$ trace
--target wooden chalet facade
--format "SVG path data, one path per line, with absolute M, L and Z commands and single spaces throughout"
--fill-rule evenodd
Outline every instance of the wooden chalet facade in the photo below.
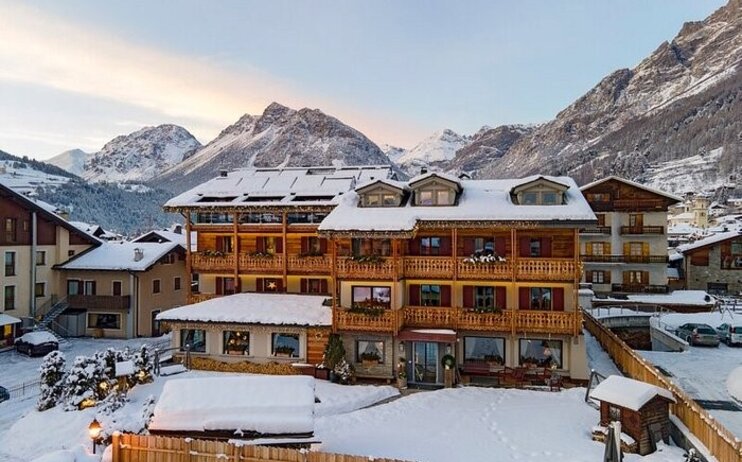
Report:
M 716 234 L 685 245 L 679 246 L 678 250 L 682 255 L 682 281 L 685 289 L 704 290 L 712 294 L 725 295 L 736 295 L 742 293 L 742 245 L 742 233 L 738 231 L 729 231 Z
M 594 215 L 572 179 L 537 177 L 520 180 L 465 180 L 438 174 L 423 175 L 408 182 L 395 181 L 391 168 L 381 167 L 246 169 L 219 176 L 169 201 L 164 209 L 184 214 L 188 236 L 197 235 L 195 251 L 188 242 L 187 272 L 194 274 L 189 300 L 195 302 L 238 292 L 260 292 L 326 294 L 333 302 L 333 330 L 343 335 L 348 362 L 353 362 L 358 376 L 393 379 L 399 358 L 408 359 L 409 381 L 438 384 L 443 382 L 442 358 L 450 353 L 459 366 L 488 364 L 495 368 L 532 365 L 553 367 L 577 380 L 588 378 L 577 291 L 581 275 L 578 229 L 595 225 Z

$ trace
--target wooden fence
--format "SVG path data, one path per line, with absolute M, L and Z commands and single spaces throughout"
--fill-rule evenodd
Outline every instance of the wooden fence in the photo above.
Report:
M 115 433 L 113 437 L 112 448 L 112 462 L 220 462 L 224 461 L 269 462 L 404 462 L 393 459 L 336 454 L 304 450 L 248 445 L 241 446 L 223 441 L 201 440 L 178 438 Z
M 719 423 L 704 409 L 699 406 L 687 393 L 664 377 L 657 369 L 638 354 L 610 330 L 588 313 L 584 313 L 585 327 L 600 343 L 619 368 L 629 377 L 670 390 L 673 394 L 677 402 L 671 405 L 670 410 L 711 453 L 721 462 L 737 462 L 742 461 L 742 444 L 732 433 Z

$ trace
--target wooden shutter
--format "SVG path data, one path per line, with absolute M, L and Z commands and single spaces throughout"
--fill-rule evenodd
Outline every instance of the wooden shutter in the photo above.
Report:
M 409 255 L 416 256 L 420 255 L 420 245 L 419 238 L 414 238 L 416 239 L 410 239 L 408 242 L 408 247 Z
M 650 252 L 650 250 L 649 243 L 645 242 L 643 242 L 642 245 L 642 256 L 649 256 Z
M 623 244 L 623 252 L 624 256 L 627 256 L 631 254 L 631 248 L 630 243 L 627 242 Z
M 552 288 L 552 310 L 557 311 L 564 311 L 564 288 Z
M 469 256 L 473 254 L 475 250 L 474 248 L 475 244 L 474 238 L 464 238 L 463 241 L 463 252 L 464 256 Z
M 593 281 L 593 271 L 588 271 L 585 271 L 585 281 L 588 283 L 592 283 Z
M 496 237 L 495 240 L 495 251 L 497 255 L 502 257 L 506 256 L 506 239 L 503 237 Z
M 650 275 L 648 271 L 643 271 L 641 272 L 642 284 L 649 284 L 649 275 Z
M 327 252 L 327 243 L 328 245 L 327 239 L 323 238 L 319 238 L 319 245 L 320 251 L 322 254 L 326 254 Z
M 623 271 L 622 274 L 623 284 L 627 285 L 630 284 L 631 284 L 631 272 L 629 271 Z
M 470 308 L 474 307 L 474 286 L 463 286 L 463 308 Z
M 282 292 L 284 291 L 283 284 L 283 280 L 281 279 L 276 279 L 276 285 L 277 287 L 276 292 Z
M 300 292 L 303 293 L 308 293 L 308 282 L 307 278 L 301 278 L 300 281 Z
M 223 295 L 223 290 L 224 286 L 222 277 L 216 277 L 216 282 L 215 280 L 216 286 L 216 294 L 219 295 Z
M 303 254 L 307 254 L 309 249 L 309 237 L 304 236 L 300 238 L 300 252 Z
M 552 239 L 547 237 L 548 238 L 541 238 L 541 256 L 543 257 L 550 258 L 552 255 Z
M 586 256 L 587 255 L 593 255 L 593 243 L 591 242 L 586 242 L 585 247 Z M 589 280 L 588 282 L 590 282 Z
M 528 237 L 521 237 L 519 240 L 519 256 L 522 257 L 530 257 L 530 238 Z
M 442 285 L 441 288 L 441 306 L 446 307 L 450 307 L 451 305 L 451 286 L 449 285 Z
M 329 291 L 328 286 L 328 282 L 326 279 L 322 279 L 320 283 L 320 292 L 323 294 L 327 294 Z
M 495 306 L 503 310 L 507 308 L 506 293 L 506 287 L 500 286 L 495 287 Z
M 264 282 L 263 278 L 256 278 L 256 292 L 264 292 Z
M 520 287 L 519 290 L 519 309 L 530 309 L 530 288 L 526 287 Z
M 413 306 L 420 306 L 420 284 L 410 284 L 408 287 L 408 305 Z
M 263 237 L 258 237 L 256 240 L 256 252 L 260 253 L 264 253 L 265 251 L 266 244 L 265 239 L 267 238 Z
M 448 237 L 443 237 L 441 238 L 440 239 L 440 255 L 443 256 L 451 256 L 452 252 L 451 243 L 451 239 Z
M 276 253 L 279 254 L 283 253 L 283 238 L 281 237 L 276 237 L 275 240 Z
M 611 283 L 611 271 L 603 271 L 604 279 L 604 283 L 609 284 L 607 283 Z

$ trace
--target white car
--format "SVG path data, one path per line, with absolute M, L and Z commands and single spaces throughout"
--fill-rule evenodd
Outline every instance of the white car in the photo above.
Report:
M 742 345 L 742 325 L 736 325 L 725 323 L 717 327 L 717 331 L 719 335 L 721 341 L 725 343 L 730 346 L 735 345 Z

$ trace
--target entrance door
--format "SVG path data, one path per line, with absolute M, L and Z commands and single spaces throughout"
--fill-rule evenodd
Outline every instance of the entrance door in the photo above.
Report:
M 413 342 L 413 380 L 417 383 L 438 383 L 439 351 L 439 347 L 438 343 L 430 342 Z

